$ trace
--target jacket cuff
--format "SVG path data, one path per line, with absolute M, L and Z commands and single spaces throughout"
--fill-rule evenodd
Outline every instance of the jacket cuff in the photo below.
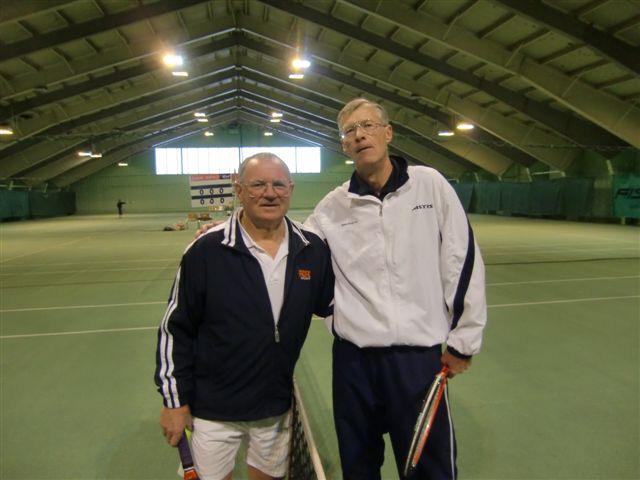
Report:
M 446 349 L 449 353 L 458 358 L 466 360 L 470 360 L 472 357 L 472 355 L 466 355 L 456 350 L 452 347 L 447 345 Z

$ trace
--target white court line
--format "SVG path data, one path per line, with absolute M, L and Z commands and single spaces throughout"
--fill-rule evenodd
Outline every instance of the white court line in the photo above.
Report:
M 61 306 L 39 307 L 28 308 L 10 309 L 4 309 L 0 310 L 0 313 L 25 312 L 32 311 L 60 310 L 71 309 L 103 308 L 119 307 L 138 306 L 164 304 L 168 303 L 165 301 L 157 301 L 153 302 L 136 302 L 132 303 L 110 304 L 84 305 Z
M 1 264 L 8 262 L 21 258 L 28 256 L 34 255 L 46 251 L 53 249 L 62 247 L 90 239 L 92 237 L 88 236 L 82 238 L 56 245 L 45 248 L 32 252 L 19 255 L 15 257 L 9 258 L 0 261 L 0 265 Z
M 514 282 L 507 282 L 487 283 L 486 286 L 505 286 L 509 285 L 532 284 L 554 283 L 559 282 L 586 281 L 591 281 L 610 280 L 621 279 L 640 278 L 640 275 L 631 275 L 627 276 L 620 276 L 598 277 L 571 278 L 565 279 L 539 280 L 520 281 Z
M 67 274 L 84 273 L 98 273 L 109 272 L 132 271 L 157 270 L 163 270 L 167 268 L 171 268 L 174 266 L 159 266 L 157 267 L 148 267 L 130 268 L 108 269 L 91 269 L 73 270 L 51 271 L 20 272 L 8 273 L 0 273 L 0 276 L 14 276 L 37 275 Z
M 56 332 L 50 333 L 26 334 L 10 335 L 0 336 L 0 339 L 27 338 L 34 337 L 56 336 L 71 335 L 87 334 L 98 333 L 108 333 L 117 332 L 132 331 L 151 330 L 155 330 L 159 327 L 155 326 L 156 327 L 132 327 L 128 328 L 108 329 L 85 330 L 83 331 Z
M 550 243 L 543 243 L 544 248 L 561 249 L 559 250 L 576 247 L 585 248 L 609 248 L 613 249 L 619 246 L 623 246 L 627 245 L 632 246 L 637 246 L 639 242 L 627 241 L 613 241 L 604 245 L 601 243 L 594 243 L 590 244 L 587 242 L 583 242 L 578 245 L 570 245 L 566 243 L 560 243 L 556 244 Z M 522 244 L 506 244 L 484 245 L 480 242 L 480 250 L 483 252 L 487 250 L 492 250 L 497 249 L 501 250 L 510 249 L 536 249 L 541 247 L 541 242 L 536 243 Z
M 143 263 L 166 262 L 170 261 L 178 263 L 180 257 L 176 256 L 177 257 L 151 260 L 131 260 L 101 261 L 92 261 L 94 260 L 83 262 L 64 262 L 40 264 L 18 265 L 6 265 L 2 268 L 19 268 L 24 269 L 25 267 L 30 268 L 36 268 L 52 266 L 75 265 L 80 265 L 111 264 L 115 264 L 122 265 L 132 263 Z
M 617 252 L 622 251 L 629 251 L 640 252 L 640 247 L 618 247 L 614 249 L 608 247 L 590 248 L 577 248 L 567 247 L 566 249 L 560 250 L 541 249 L 524 251 L 512 251 L 497 253 L 486 252 L 485 257 L 490 257 L 514 255 L 546 254 L 553 255 L 577 252 L 597 252 L 602 251 L 609 252 L 613 251 Z M 615 260 L 615 257 L 611 258 Z
M 128 328 L 102 329 L 79 331 L 30 334 L 24 334 L 0 336 L 0 340 L 4 339 L 25 338 L 45 336 L 51 336 L 70 335 L 96 333 L 106 333 L 126 331 L 148 330 L 157 329 L 157 325 L 152 327 L 136 327 Z M 640 295 L 633 295 L 629 296 L 603 297 L 575 299 L 548 301 L 490 305 L 487 308 L 494 308 L 511 307 L 535 305 L 547 304 L 568 303 L 596 301 L 635 298 L 640 298 Z M 152 302 L 155 303 L 165 303 L 163 302 Z M 54 307 L 57 308 L 65 308 L 63 307 Z M 86 306 L 78 306 L 82 308 Z
M 621 299 L 640 298 L 640 295 L 630 295 L 628 296 L 598 297 L 583 298 L 577 299 L 553 300 L 549 301 L 531 302 L 504 304 L 487 305 L 489 306 L 486 308 L 498 308 L 506 307 L 527 306 L 533 305 L 552 304 L 569 303 L 586 302 L 597 301 L 610 300 Z

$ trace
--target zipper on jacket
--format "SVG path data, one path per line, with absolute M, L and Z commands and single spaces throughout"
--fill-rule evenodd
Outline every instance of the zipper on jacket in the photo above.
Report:
M 280 336 L 278 328 L 278 326 L 276 323 L 275 330 L 275 341 L 276 343 L 280 343 Z

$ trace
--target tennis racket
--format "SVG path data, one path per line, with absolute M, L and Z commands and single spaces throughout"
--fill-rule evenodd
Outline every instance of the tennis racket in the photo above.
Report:
M 421 457 L 425 444 L 430 432 L 447 382 L 448 367 L 444 366 L 441 371 L 437 374 L 428 391 L 418 416 L 414 429 L 414 433 L 404 467 L 404 477 L 407 478 L 413 473 Z
M 183 479 L 186 480 L 199 480 L 199 477 L 195 469 L 188 441 L 186 431 L 182 436 L 177 446 L 182 466 L 184 472 Z

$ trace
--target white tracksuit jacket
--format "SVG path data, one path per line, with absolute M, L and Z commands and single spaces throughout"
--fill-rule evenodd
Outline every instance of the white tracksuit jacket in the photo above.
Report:
M 410 166 L 408 170 L 409 179 L 394 192 L 387 194 L 382 201 L 371 195 L 362 196 L 349 191 L 350 182 L 346 182 L 322 199 L 303 226 L 325 239 L 330 247 L 336 281 L 333 327 L 339 336 L 361 347 L 401 345 L 428 346 L 445 343 L 457 353 L 470 356 L 479 353 L 486 317 L 484 265 L 464 210 L 454 190 L 440 173 L 430 167 Z

